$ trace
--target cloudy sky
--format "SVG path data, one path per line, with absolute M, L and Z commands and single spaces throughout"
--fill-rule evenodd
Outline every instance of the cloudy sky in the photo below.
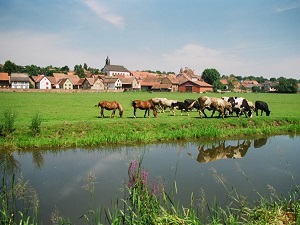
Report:
M 242 76 L 284 77 L 300 79 L 300 0 L 166 0 L 53 0 L 49 1 L 41 0 L 0 0 L 0 63 L 10 60 L 18 65 L 35 65 L 44 67 L 50 65 L 61 67 L 67 65 L 72 69 L 76 65 L 85 63 L 90 67 L 101 69 L 104 65 L 107 55 L 111 60 L 111 64 L 124 66 L 130 70 L 156 70 L 179 73 L 180 68 L 190 67 L 200 76 L 205 68 L 216 68 L 222 74 L 232 74 Z

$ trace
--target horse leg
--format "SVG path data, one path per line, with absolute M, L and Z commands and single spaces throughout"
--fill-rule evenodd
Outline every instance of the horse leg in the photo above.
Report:
M 115 117 L 115 112 L 116 110 L 115 109 L 112 111 L 111 118 L 114 117 Z
M 134 108 L 134 118 L 136 118 L 136 108 Z
M 144 118 L 146 117 L 146 113 L 148 112 L 148 118 L 149 116 L 149 109 L 145 109 Z
M 101 108 L 100 117 L 104 118 L 104 110 L 105 109 Z

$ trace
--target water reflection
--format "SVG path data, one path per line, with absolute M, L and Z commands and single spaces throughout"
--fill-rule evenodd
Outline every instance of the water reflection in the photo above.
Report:
M 245 156 L 248 150 L 251 145 L 251 140 L 248 140 L 238 141 L 237 145 L 227 145 L 225 140 L 217 142 L 217 145 L 212 145 L 214 146 L 209 147 L 202 145 L 198 146 L 199 153 L 197 157 L 197 161 L 201 163 L 213 162 L 214 161 L 227 158 L 241 158 Z
M 19 170 L 20 172 L 20 162 L 17 160 L 15 158 L 13 154 L 9 152 L 3 153 L 1 151 L 0 156 L 0 165 L 3 166 L 8 174 L 13 174 L 18 172 Z
M 267 144 L 268 137 L 267 139 L 267 137 L 263 137 L 263 138 L 254 139 L 254 148 L 259 148 Z
M 51 150 L 39 149 L 0 154 L 0 162 L 6 161 L 8 171 L 22 173 L 24 180 L 30 180 L 30 184 L 38 191 L 40 199 L 40 206 L 39 215 L 44 225 L 51 224 L 50 217 L 56 206 L 65 217 L 70 217 L 72 221 L 77 221 L 80 215 L 87 210 L 89 203 L 89 195 L 82 190 L 84 179 L 89 172 L 93 172 L 97 177 L 94 196 L 96 204 L 110 207 L 116 196 L 124 196 L 120 191 L 128 176 L 127 172 L 130 160 L 143 158 L 142 166 L 149 171 L 149 180 L 163 179 L 166 185 L 165 189 L 170 190 L 173 186 L 175 179 L 178 190 L 178 199 L 188 207 L 190 203 L 191 192 L 197 194 L 200 190 L 204 190 L 208 203 L 216 196 L 219 201 L 226 201 L 226 195 L 219 186 L 217 186 L 211 174 L 212 167 L 218 171 L 222 171 L 222 175 L 229 181 L 231 185 L 237 187 L 246 197 L 252 190 L 239 174 L 233 159 L 238 159 L 238 163 L 249 179 L 257 189 L 264 193 L 268 191 L 267 185 L 271 184 L 280 193 L 287 193 L 290 187 L 291 182 L 286 172 L 286 164 L 281 162 L 289 162 L 289 171 L 300 171 L 299 154 L 300 136 L 283 136 L 248 138 L 244 140 L 227 140 L 204 142 L 203 141 L 162 143 L 147 145 L 123 146 L 104 146 L 95 148 L 73 149 L 57 149 Z M 300 180 L 299 173 L 295 173 L 294 178 L 299 184 Z

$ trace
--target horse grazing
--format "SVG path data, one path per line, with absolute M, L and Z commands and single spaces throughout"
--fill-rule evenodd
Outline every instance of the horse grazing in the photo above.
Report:
M 104 109 L 108 110 L 112 110 L 112 115 L 111 113 L 110 118 L 114 117 L 115 115 L 116 108 L 117 109 L 119 110 L 119 114 L 122 119 L 123 113 L 123 109 L 120 103 L 116 101 L 112 101 L 112 102 L 104 100 L 101 101 L 95 106 L 97 107 L 101 107 L 100 115 L 103 119 L 104 117 Z
M 150 119 L 150 109 L 154 110 L 153 111 L 154 118 L 155 117 L 157 117 L 157 111 L 155 106 L 151 99 L 145 101 L 139 100 L 133 100 L 131 105 L 134 107 L 134 118 L 136 118 L 136 110 L 138 109 L 145 110 L 144 118 L 145 116 L 146 118 L 146 114 L 148 111 L 148 116 Z

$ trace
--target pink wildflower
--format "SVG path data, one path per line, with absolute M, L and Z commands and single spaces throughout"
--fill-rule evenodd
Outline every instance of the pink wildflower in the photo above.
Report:
M 147 183 L 148 175 L 148 171 L 143 169 L 141 172 L 141 179 L 143 184 L 146 184 Z

